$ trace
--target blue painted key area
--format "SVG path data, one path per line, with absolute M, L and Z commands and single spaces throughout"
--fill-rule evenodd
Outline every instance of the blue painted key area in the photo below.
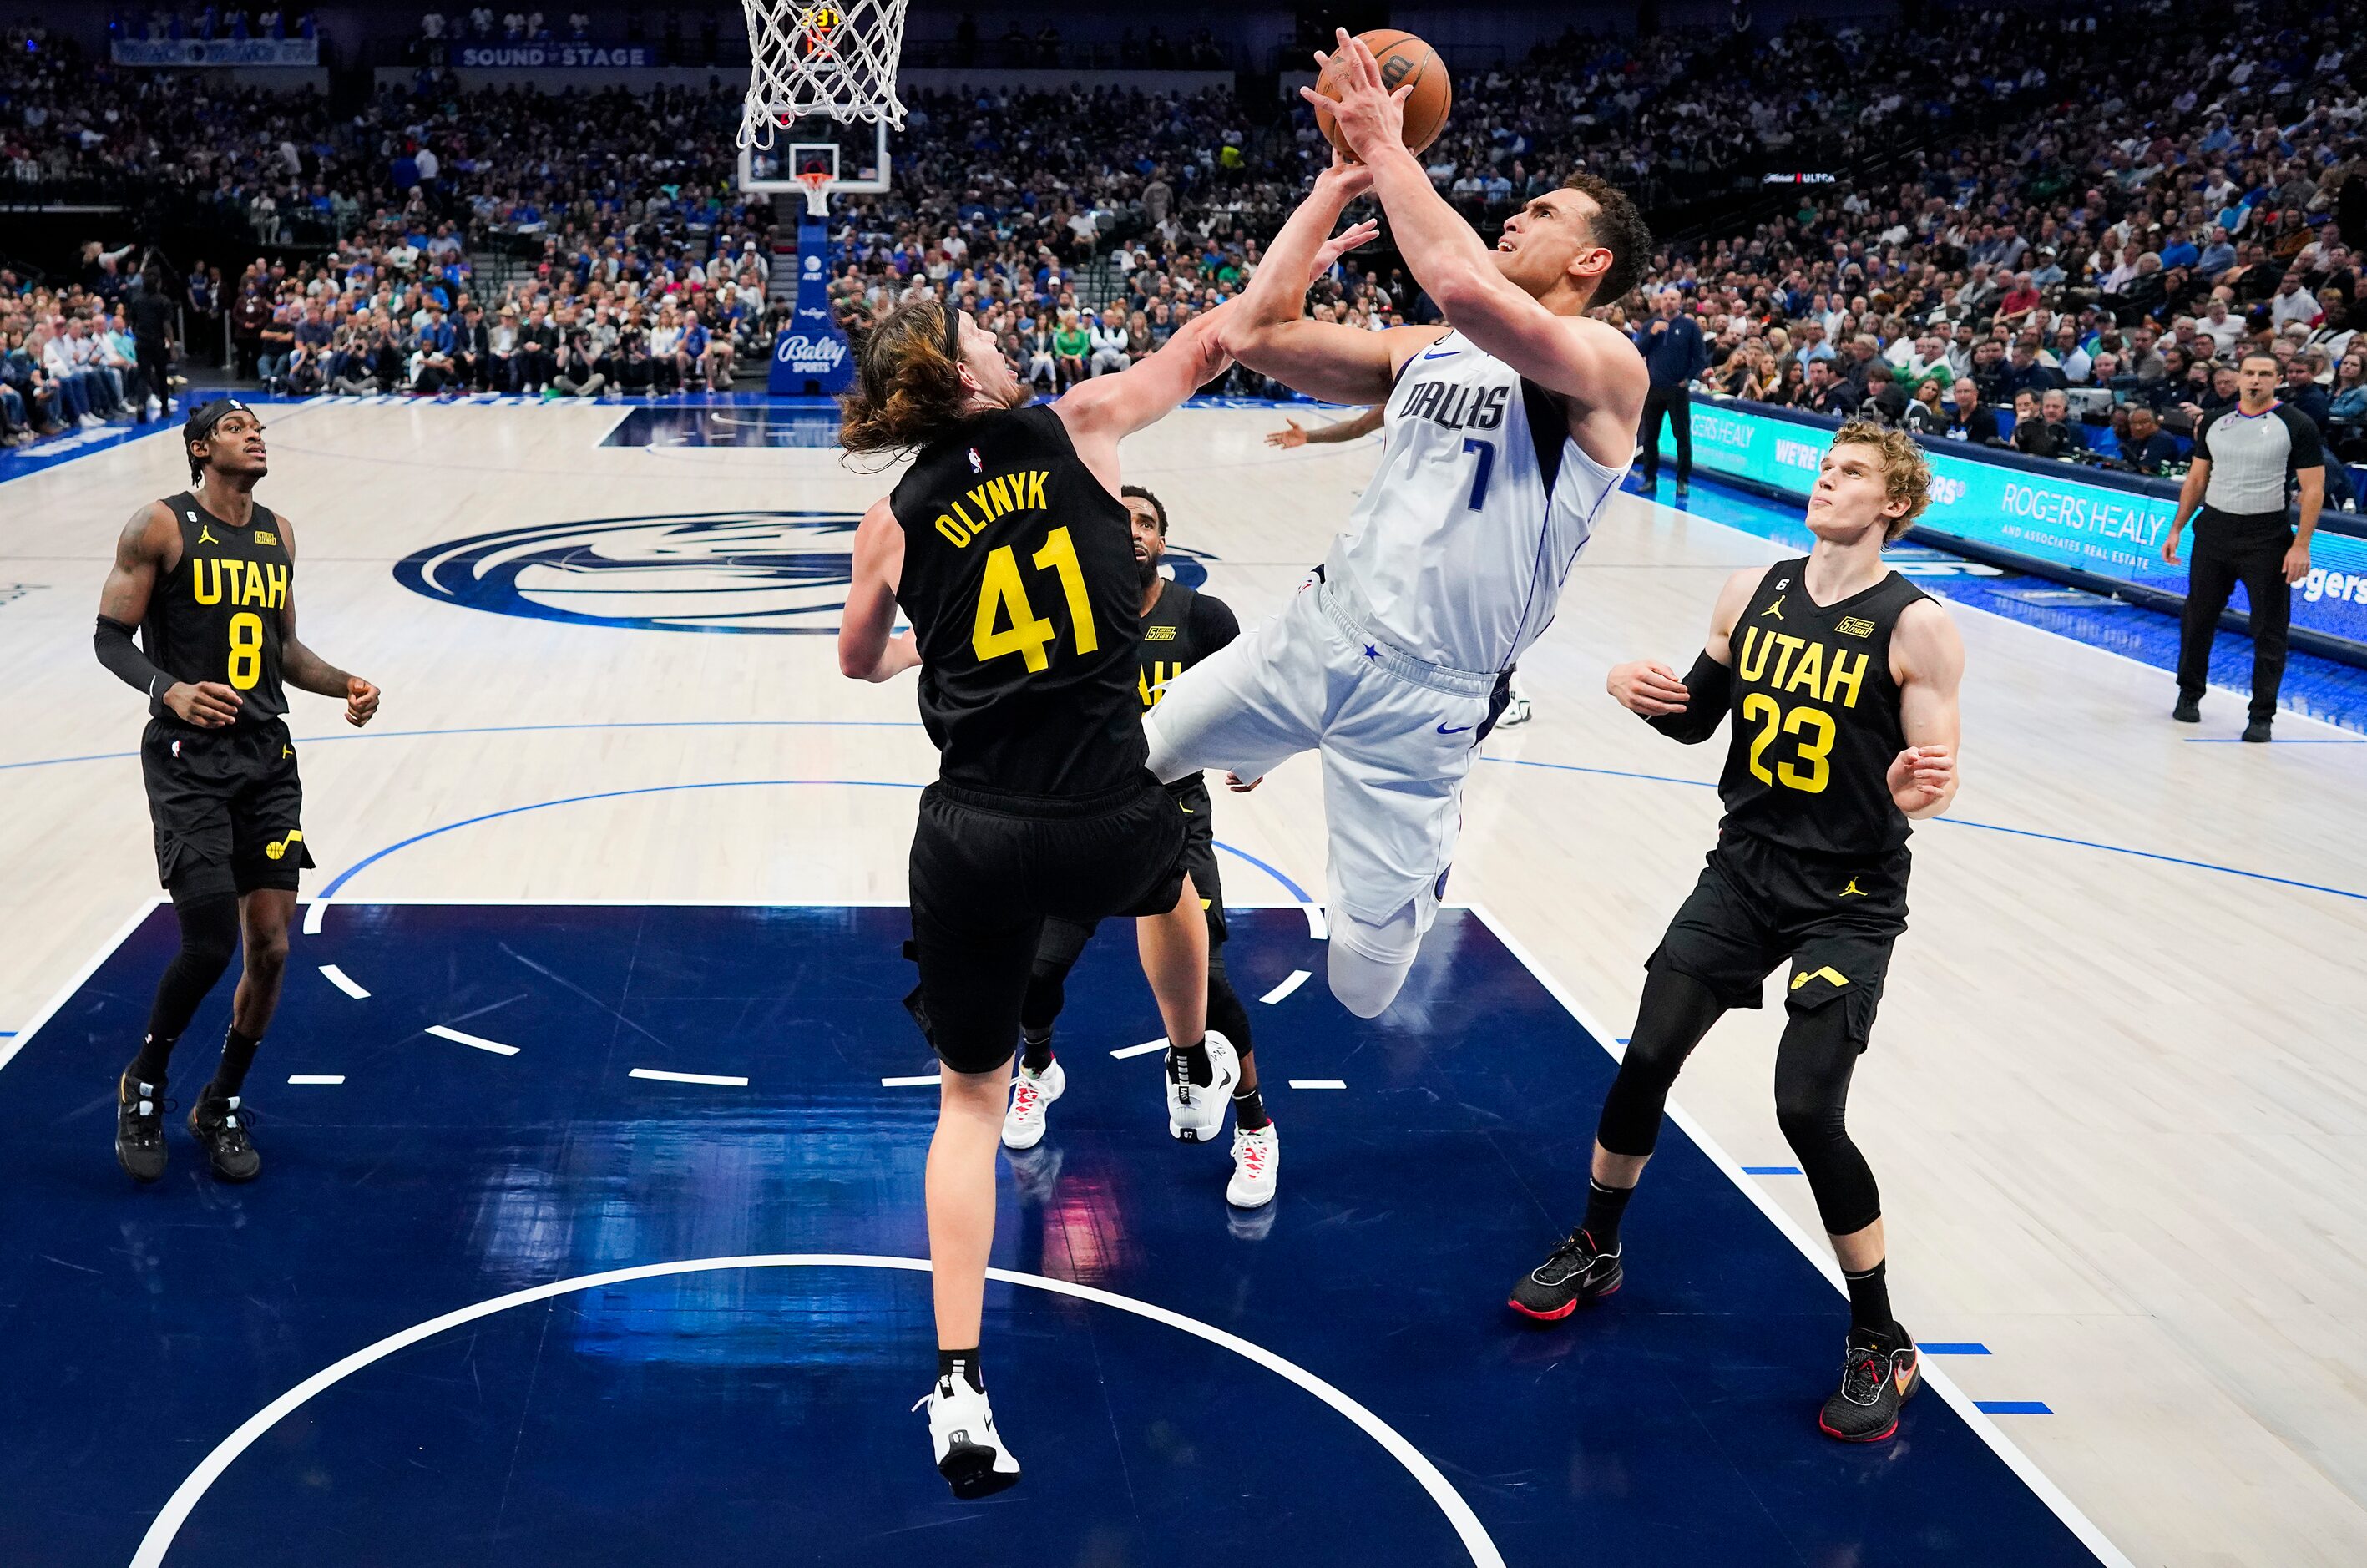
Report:
M 1893 1444 L 1851 1449 L 1818 1434 L 1815 1409 L 1837 1382 L 1845 1312 L 1833 1288 L 1674 1126 L 1628 1219 L 1625 1290 L 1564 1325 L 1513 1322 L 1503 1295 L 1575 1215 L 1610 1057 L 1475 915 L 1444 913 L 1399 1004 L 1378 1023 L 1353 1020 L 1315 981 L 1252 1014 L 1284 1152 L 1281 1199 L 1253 1216 L 1227 1209 L 1225 1150 L 1165 1137 L 1158 1055 L 1109 1056 L 1160 1031 L 1124 929 L 1104 932 L 1072 976 L 1059 1045 L 1070 1079 L 1041 1148 L 1004 1157 L 996 1267 L 1124 1297 L 1114 1306 L 1019 1282 L 989 1286 L 984 1361 L 999 1419 L 1027 1474 L 997 1499 L 957 1504 L 933 1471 L 918 1399 L 934 1368 L 925 1256 L 921 1175 L 935 1095 L 880 1081 L 934 1070 L 898 1000 L 912 983 L 900 908 L 339 906 L 295 949 L 286 1003 L 248 1087 L 266 1169 L 253 1187 L 213 1184 L 175 1116 L 167 1178 L 136 1191 L 111 1159 L 111 1092 L 174 941 L 169 912 L 153 914 L 6 1067 L 11 1108 L 0 1282 L 0 1558 L 53 1568 L 145 1562 L 194 1568 L 556 1568 L 649 1562 L 1184 1568 L 1235 1557 L 1305 1568 L 1533 1564 L 2069 1564 L 2094 1559 L 1936 1392 L 1914 1401 Z M 584 1276 L 661 1264 L 691 1267 L 499 1306 L 324 1381 L 204 1481 L 207 1457 L 269 1403 L 345 1358 L 439 1316 Z M 1235 911 L 1229 966 L 1245 997 L 1324 964 L 1299 910 Z M 226 1020 L 227 985 L 198 1017 L 174 1065 L 177 1098 L 203 1081 Z M 747 1078 L 746 1087 L 635 1079 L 634 1068 Z M 1342 1080 L 1345 1090 L 1294 1094 L 1290 1077 Z M 369 995 L 356 999 L 318 972 L 331 963 Z M 436 1025 L 515 1054 L 425 1033 Z

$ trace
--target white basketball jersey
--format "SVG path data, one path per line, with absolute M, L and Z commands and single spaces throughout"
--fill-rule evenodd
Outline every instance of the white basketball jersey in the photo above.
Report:
M 1560 403 L 1461 335 L 1452 332 L 1407 362 L 1387 403 L 1382 459 L 1346 529 L 1335 539 L 1325 562 L 1326 580 L 1347 586 L 1377 634 L 1420 660 L 1461 670 L 1488 673 L 1509 668 L 1552 621 L 1566 576 L 1588 539 L 1593 517 L 1627 472 L 1595 463 L 1570 435 Z

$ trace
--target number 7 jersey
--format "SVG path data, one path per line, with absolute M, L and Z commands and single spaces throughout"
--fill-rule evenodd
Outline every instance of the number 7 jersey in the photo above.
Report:
M 1140 779 L 1147 756 L 1137 687 L 1142 587 L 1134 559 L 1129 512 L 1077 456 L 1065 426 L 1048 404 L 980 415 L 922 450 L 889 498 L 906 544 L 896 598 L 912 626 L 921 658 L 918 699 L 923 725 L 941 753 L 941 778 L 971 789 L 1043 799 L 1098 794 Z
M 1403 365 L 1389 399 L 1381 460 L 1345 530 L 1334 540 L 1325 562 L 1325 581 L 1349 589 L 1358 619 L 1401 652 L 1427 664 L 1481 675 L 1508 670 L 1553 619 L 1562 587 L 1597 515 L 1626 472 L 1594 462 L 1572 437 L 1559 400 L 1452 330 Z
M 178 563 L 156 581 L 141 630 L 142 647 L 150 661 L 179 683 L 221 683 L 236 690 L 243 700 L 234 724 L 241 727 L 269 722 L 286 713 L 281 655 L 282 625 L 292 585 L 293 562 L 279 519 L 267 508 L 255 504 L 245 527 L 234 527 L 205 510 L 193 494 L 185 492 L 164 500 L 179 528 L 182 546 Z M 183 722 L 163 705 L 161 691 L 152 694 L 151 714 L 175 725 Z
M 1875 585 L 1832 605 L 1819 607 L 1806 592 L 1806 557 L 1777 563 L 1764 574 L 1728 638 L 1734 678 L 1728 710 L 1734 727 L 1719 787 L 1727 812 L 1720 827 L 1796 850 L 1846 857 L 1874 857 L 1900 848 L 1912 829 L 1886 787 L 1887 769 L 1906 744 L 1900 713 L 1900 689 L 1890 670 L 1889 645 L 1900 613 L 1927 596 L 1895 570 Z

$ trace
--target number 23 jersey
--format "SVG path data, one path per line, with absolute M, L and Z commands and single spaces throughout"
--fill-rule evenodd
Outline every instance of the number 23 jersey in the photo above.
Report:
M 1814 853 L 1860 857 L 1886 854 L 1905 845 L 1911 828 L 1885 782 L 1889 766 L 1906 744 L 1900 713 L 1900 689 L 1890 670 L 1889 645 L 1899 614 L 1927 596 L 1895 571 L 1871 587 L 1829 606 L 1818 606 L 1805 590 L 1806 557 L 1777 563 L 1765 574 L 1728 639 L 1734 679 L 1728 708 L 1733 730 L 1719 789 L 1727 810 L 1721 827 L 1784 846 Z
M 918 705 L 947 783 L 1008 794 L 1059 799 L 1101 793 L 1142 779 L 1147 755 L 1137 689 L 1140 592 L 1127 510 L 1078 457 L 1065 427 L 1048 404 L 982 414 L 922 450 L 889 498 L 906 543 L 897 597 L 913 629 L 921 659 Z
M 149 660 L 179 682 L 227 684 L 243 699 L 235 726 L 266 723 L 286 713 L 282 679 L 282 625 L 292 585 L 293 561 L 277 515 L 256 504 L 245 527 L 234 527 L 205 510 L 192 493 L 183 492 L 163 501 L 179 527 L 182 545 L 179 563 L 157 581 L 142 628 L 142 646 Z M 163 705 L 161 691 L 152 695 L 151 714 L 171 725 L 184 724 Z

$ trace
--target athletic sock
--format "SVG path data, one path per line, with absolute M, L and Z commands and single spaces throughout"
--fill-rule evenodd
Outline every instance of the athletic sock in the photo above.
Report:
M 1244 1131 L 1260 1131 L 1270 1125 L 1270 1119 L 1263 1105 L 1260 1089 L 1252 1086 L 1237 1091 L 1231 1097 L 1238 1129 Z
M 1599 1251 L 1611 1252 L 1619 1246 L 1619 1232 L 1624 1212 L 1636 1188 L 1609 1187 L 1590 1176 L 1588 1201 L 1581 1228 L 1592 1241 Z
M 1185 1077 L 1195 1085 L 1204 1087 L 1213 1083 L 1213 1066 L 1208 1054 L 1205 1036 L 1192 1046 L 1172 1050 L 1172 1056 L 1182 1064 Z
M 170 1055 L 176 1042 L 176 1039 L 144 1035 L 141 1049 L 126 1071 L 134 1081 L 148 1083 L 161 1087 L 164 1083 Z
M 1039 1032 L 1023 1028 L 1021 1064 L 1027 1072 L 1039 1074 L 1048 1070 L 1053 1062 L 1052 1029 L 1048 1026 Z
M 973 1391 L 983 1393 L 984 1390 L 978 1347 L 964 1349 L 938 1349 L 938 1376 L 942 1379 L 961 1376 Z
M 1863 1273 L 1844 1272 L 1843 1277 L 1850 1298 L 1852 1333 L 1873 1334 L 1888 1340 L 1897 1338 L 1897 1326 L 1886 1290 L 1886 1258 Z
M 227 1033 L 221 1057 L 212 1079 L 205 1088 L 203 1098 L 221 1099 L 239 1095 L 261 1043 L 260 1037 L 244 1036 L 232 1026 Z

